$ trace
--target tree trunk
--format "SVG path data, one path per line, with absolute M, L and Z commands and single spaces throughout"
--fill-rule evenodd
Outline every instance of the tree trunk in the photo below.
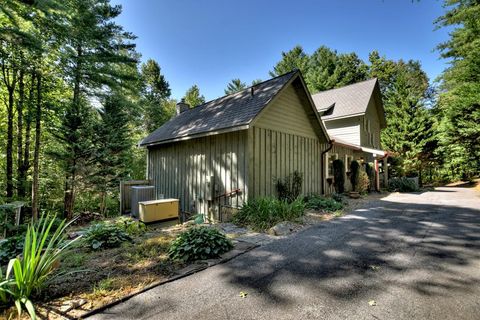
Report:
M 33 173 L 32 196 L 32 216 L 33 220 L 38 220 L 39 206 L 39 162 L 40 154 L 41 132 L 41 89 L 42 91 L 41 82 L 41 76 L 39 73 L 37 80 L 37 95 L 36 108 L 35 131 L 35 143 L 33 165 Z
M 31 77 L 31 81 L 29 93 L 28 103 L 28 107 L 25 122 L 26 120 L 25 136 L 24 153 L 23 158 L 22 173 L 25 183 L 24 187 L 24 191 L 28 190 L 27 189 L 27 184 L 26 177 L 28 172 L 30 168 L 30 154 L 31 134 L 31 130 L 32 116 L 34 103 L 35 83 L 36 79 L 35 72 L 32 72 Z
M 25 197 L 25 177 L 23 169 L 23 115 L 24 93 L 24 72 L 21 68 L 19 75 L 19 87 L 17 105 L 17 181 L 17 194 L 19 198 Z
M 73 215 L 75 199 L 76 171 L 76 164 L 77 154 L 75 154 L 76 145 L 77 141 L 68 141 L 73 147 L 71 158 L 68 165 L 65 184 L 64 207 L 64 214 L 67 219 L 71 219 Z M 76 49 L 77 53 L 77 59 L 75 69 L 74 85 L 72 105 L 74 115 L 79 116 L 80 101 L 81 87 L 81 74 L 82 66 L 81 61 L 83 53 L 82 49 L 79 45 Z M 74 128 L 75 131 L 79 128 Z

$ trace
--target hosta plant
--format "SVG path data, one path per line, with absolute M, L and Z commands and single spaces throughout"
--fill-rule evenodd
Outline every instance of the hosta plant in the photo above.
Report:
M 124 231 L 121 227 L 115 224 L 105 223 L 100 223 L 92 225 L 85 234 L 85 241 L 91 248 L 95 250 L 99 249 L 112 248 L 120 246 L 123 242 L 127 241 L 131 241 L 132 239 L 128 233 Z
M 170 258 L 186 262 L 191 261 L 208 259 L 217 257 L 233 248 L 232 242 L 222 233 L 215 228 L 204 226 L 194 227 L 180 234 L 171 245 L 168 252 Z

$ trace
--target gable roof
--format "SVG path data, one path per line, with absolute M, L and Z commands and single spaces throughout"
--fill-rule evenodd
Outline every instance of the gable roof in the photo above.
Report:
M 338 88 L 333 89 L 317 93 L 312 96 L 314 102 L 319 113 L 323 115 L 321 120 L 326 120 L 361 115 L 366 112 L 370 100 L 375 94 L 376 89 L 379 90 L 377 78 L 375 78 L 364 81 Z M 383 105 L 382 107 L 382 114 L 383 112 Z
M 280 91 L 294 80 L 301 77 L 299 71 L 293 71 L 286 74 L 276 77 L 253 86 L 236 93 L 212 100 L 203 104 L 187 110 L 174 117 L 150 134 L 139 143 L 140 146 L 146 146 L 184 140 L 196 137 L 240 130 L 247 129 L 249 125 L 274 98 L 278 95 Z M 317 118 L 325 134 L 327 134 L 319 117 Z M 312 108 L 317 115 L 314 104 L 311 102 Z

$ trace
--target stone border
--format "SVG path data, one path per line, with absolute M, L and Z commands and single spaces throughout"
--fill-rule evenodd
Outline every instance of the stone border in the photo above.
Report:
M 175 272 L 176 275 L 169 278 L 152 283 L 136 292 L 130 294 L 106 304 L 100 307 L 93 309 L 78 317 L 75 319 L 84 319 L 99 313 L 116 305 L 126 301 L 141 293 L 145 292 L 155 287 L 172 282 L 191 275 L 216 265 L 225 263 L 260 246 L 258 245 L 243 241 L 237 240 L 233 249 L 222 255 L 220 258 L 216 259 L 203 260 L 190 265 Z

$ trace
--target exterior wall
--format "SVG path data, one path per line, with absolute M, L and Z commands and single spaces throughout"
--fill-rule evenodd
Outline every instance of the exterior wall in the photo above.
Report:
M 361 133 L 362 117 L 358 116 L 359 117 L 352 117 L 334 120 L 324 121 L 325 126 L 328 131 L 329 135 L 340 138 L 346 142 L 356 145 L 360 145 L 361 141 L 360 135 Z
M 148 178 L 156 187 L 156 195 L 158 199 L 162 195 L 166 198 L 180 198 L 181 210 L 185 212 L 206 214 L 214 219 L 218 219 L 218 204 L 236 207 L 240 207 L 246 199 L 247 191 L 247 173 L 246 148 L 247 130 L 205 137 L 148 148 Z M 241 190 L 240 194 L 230 197 L 216 198 L 222 194 L 237 189 Z
M 255 126 L 276 131 L 287 133 L 294 135 L 317 139 L 318 138 L 307 115 L 305 108 L 293 86 L 288 86 L 274 102 L 272 105 L 261 114 L 259 119 L 255 122 Z
M 310 106 L 300 95 L 293 85 L 283 91 L 272 104 L 268 106 L 249 130 L 249 197 L 276 196 L 275 183 L 276 179 L 283 178 L 297 170 L 303 174 L 303 182 L 302 193 L 322 193 L 322 169 L 321 152 L 328 147 L 326 136 L 322 140 L 317 133 L 322 128 L 318 122 L 310 120 L 309 115 L 314 117 L 314 113 Z
M 250 130 L 251 142 L 249 151 L 251 155 L 250 160 L 249 196 L 253 198 L 257 197 L 276 196 L 275 183 L 276 179 L 285 177 L 297 170 L 303 174 L 303 179 L 302 194 L 316 193 L 318 194 L 322 193 L 322 186 L 321 177 L 322 173 L 321 152 L 326 149 L 329 145 L 320 142 L 318 138 L 310 138 L 262 128 L 255 127 Z
M 380 121 L 378 116 L 377 109 L 374 98 L 372 97 L 368 105 L 367 110 L 365 116 L 362 116 L 361 123 L 360 121 L 361 127 L 360 131 L 361 133 L 361 145 L 367 147 L 377 149 L 381 149 L 380 134 Z

